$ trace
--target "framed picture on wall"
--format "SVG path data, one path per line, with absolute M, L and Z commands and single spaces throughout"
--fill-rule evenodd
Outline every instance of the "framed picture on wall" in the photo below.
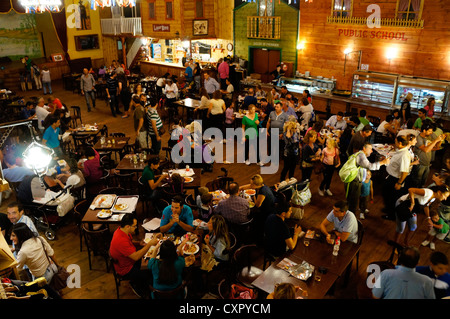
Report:
M 193 20 L 193 35 L 196 36 L 203 35 L 207 35 L 208 33 L 208 20 Z
M 51 57 L 53 62 L 57 62 L 64 61 L 64 58 L 63 54 L 59 53 L 55 54 L 52 54 Z

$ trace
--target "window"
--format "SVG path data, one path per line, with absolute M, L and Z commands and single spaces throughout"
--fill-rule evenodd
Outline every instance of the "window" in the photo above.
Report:
M 151 1 L 148 3 L 149 7 L 149 19 L 154 19 L 156 18 L 155 11 L 155 1 Z
M 166 19 L 173 19 L 173 1 L 166 1 Z
M 202 0 L 196 0 L 195 15 L 196 18 L 204 18 L 204 7 L 203 9 L 204 1 Z
M 402 20 L 418 20 L 422 17 L 421 16 L 423 5 L 423 0 L 398 0 L 397 5 L 397 11 L 396 18 Z
M 336 17 L 340 17 L 344 18 L 347 17 L 351 17 L 352 9 L 352 0 L 334 0 L 333 9 L 333 16 Z

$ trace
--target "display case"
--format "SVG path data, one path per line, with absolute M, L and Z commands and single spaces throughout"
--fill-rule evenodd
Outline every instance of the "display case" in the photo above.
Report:
M 390 107 L 392 105 L 397 84 L 398 75 L 385 73 L 359 71 L 353 74 L 352 98 L 360 99 L 365 101 L 376 102 L 383 104 Z
M 309 79 L 297 78 L 280 77 L 278 84 L 279 87 L 286 86 L 289 92 L 298 93 L 302 93 L 306 89 L 311 90 L 313 83 L 313 81 Z
M 427 105 L 428 98 L 433 97 L 435 98 L 435 102 L 434 111 L 439 113 L 448 111 L 448 101 L 450 89 L 450 81 L 444 81 L 421 78 L 417 78 L 405 76 L 399 76 L 398 79 L 397 90 L 395 98 L 395 106 L 399 107 L 409 91 L 413 94 L 413 99 L 410 101 L 412 109 L 418 109 L 423 108 Z

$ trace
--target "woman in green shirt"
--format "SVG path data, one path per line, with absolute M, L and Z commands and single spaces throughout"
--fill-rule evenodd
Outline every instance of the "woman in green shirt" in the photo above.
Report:
M 246 159 L 245 161 L 246 165 L 250 165 L 250 143 L 254 143 L 255 147 L 256 156 L 258 165 L 262 166 L 265 165 L 260 162 L 258 147 L 258 128 L 259 122 L 258 115 L 255 111 L 257 107 L 253 104 L 250 104 L 248 108 L 248 113 L 244 116 L 242 120 L 243 138 L 242 142 L 245 143 L 245 155 Z

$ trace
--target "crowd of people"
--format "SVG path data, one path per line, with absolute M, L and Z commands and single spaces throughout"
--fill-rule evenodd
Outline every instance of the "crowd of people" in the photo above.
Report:
M 252 150 L 253 141 L 266 134 L 270 154 L 278 154 L 283 163 L 278 184 L 270 188 L 259 174 L 253 175 L 248 185 L 228 184 L 228 196 L 214 205 L 209 189 L 200 188 L 195 210 L 207 225 L 207 231 L 201 234 L 215 261 L 213 269 L 224 271 L 230 261 L 230 233 L 239 233 L 239 225 L 251 222 L 255 241 L 276 258 L 296 247 L 302 228 L 298 226 L 291 230 L 286 223 L 293 213 L 292 202 L 279 200 L 276 195 L 278 185 L 293 179 L 298 165 L 303 183 L 320 177 L 319 196 L 333 197 L 333 177 L 337 170 L 346 198 L 333 198 L 333 209 L 317 227 L 327 242 L 332 243 L 332 234 L 344 241 L 358 243 L 358 218 L 363 221 L 369 213 L 375 189 L 382 189 L 385 218 L 395 221 L 395 241 L 405 247 L 399 260 L 399 269 L 382 272 L 380 283 L 373 291 L 374 298 L 432 298 L 449 296 L 448 260 L 437 251 L 433 252 L 430 268 L 422 267 L 411 273 L 418 263 L 418 250 L 409 246 L 411 235 L 418 227 L 418 215 L 425 214 L 428 230 L 421 245 L 436 250 L 436 240 L 450 242 L 449 233 L 450 157 L 443 158 L 441 171 L 432 176 L 432 184 L 428 184 L 431 167 L 443 153 L 443 144 L 446 139 L 439 122 L 433 118 L 433 104 L 431 98 L 426 108 L 418 110 L 419 118 L 413 119 L 408 95 L 400 110 L 394 110 L 377 127 L 369 121 L 365 109 L 358 114 L 337 113 L 324 120 L 315 113 L 311 94 L 306 89 L 299 99 L 284 87 L 265 92 L 261 87 L 250 88 L 245 92 L 236 91 L 229 77 L 229 62 L 226 58 L 217 68 L 217 78 L 201 70 L 199 64 L 187 60 L 184 76 L 180 78 L 167 73 L 156 81 L 155 92 L 146 92 L 141 84 L 137 84 L 132 93 L 125 76 L 126 70 L 115 61 L 109 71 L 97 75 L 105 78 L 107 99 L 113 116 L 133 117 L 136 145 L 159 155 L 165 130 L 161 114 L 167 109 L 176 135 L 189 137 L 190 144 L 182 146 L 203 150 L 204 142 L 198 138 L 204 128 L 216 127 L 222 131 L 237 124 L 236 111 L 242 110 L 244 114 L 238 126 L 243 129 L 242 142 L 245 146 L 245 164 L 265 165 L 258 148 Z M 110 252 L 117 274 L 129 280 L 134 291 L 140 296 L 150 296 L 149 285 L 160 290 L 170 290 L 180 286 L 185 262 L 181 251 L 170 241 L 157 237 L 147 242 L 135 242 L 133 236 L 137 226 L 137 218 L 127 213 L 112 237 Z M 63 171 L 40 178 L 22 166 L 18 157 L 11 153 L 4 156 L 5 166 L 4 175 L 7 180 L 21 183 L 17 193 L 19 202 L 26 203 L 42 197 L 47 189 L 60 190 L 67 186 L 97 185 L 104 173 L 98 152 L 88 146 L 80 160 L 68 159 Z M 8 208 L 7 220 L 2 221 L 1 229 L 8 232 L 21 267 L 28 266 L 30 281 L 42 275 L 50 283 L 56 262 L 53 250 L 37 232 L 18 203 Z M 63 157 L 59 137 L 63 132 L 71 130 L 67 107 L 51 93 L 51 87 L 47 86 L 51 94 L 46 103 L 44 97 L 23 107 L 23 118 L 37 117 L 43 144 L 53 149 L 57 156 Z M 160 232 L 180 236 L 198 231 L 194 223 L 194 212 L 181 196 L 173 196 L 170 205 L 162 210 Z M 141 176 L 148 197 L 153 200 L 161 197 L 158 188 L 168 175 L 159 174 L 160 157 L 151 157 Z M 193 117 L 183 127 L 176 101 L 189 94 L 198 95 L 201 104 L 191 115 L 208 120 L 203 128 Z M 96 107 L 95 78 L 90 70 L 84 68 L 80 84 L 81 94 L 85 96 L 88 113 Z M 277 285 L 271 299 L 294 298 L 298 289 L 288 285 Z M 384 156 L 373 150 L 376 143 L 393 145 L 392 151 Z M 398 291 L 398 280 L 407 280 L 413 283 L 406 291 Z M 256 192 L 252 205 L 242 193 L 250 188 Z M 378 170 L 384 174 L 382 188 L 373 178 Z M 153 252 L 148 259 L 146 270 L 142 270 L 143 257 L 153 248 Z M 440 278 L 440 286 L 439 290 L 429 277 Z M 278 146 L 270 143 L 272 133 L 278 137 Z

